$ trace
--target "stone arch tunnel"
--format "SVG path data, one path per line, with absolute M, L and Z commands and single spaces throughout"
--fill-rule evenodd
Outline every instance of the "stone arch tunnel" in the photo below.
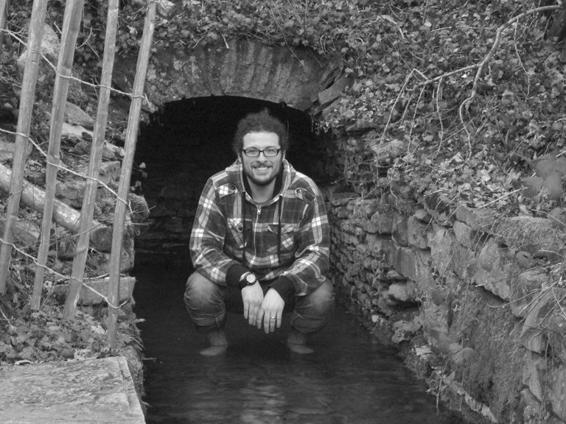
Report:
M 337 79 L 340 66 L 304 51 L 265 46 L 257 42 L 236 40 L 216 47 L 201 48 L 189 53 L 175 51 L 156 53 L 149 70 L 146 91 L 153 111 L 140 128 L 132 182 L 148 202 L 151 213 L 136 239 L 136 314 L 146 322 L 141 325 L 147 360 L 146 400 L 149 405 L 147 422 L 303 422 L 371 422 L 375 419 L 390 423 L 458 423 L 452 414 L 438 409 L 434 399 L 402 364 L 393 350 L 378 344 L 342 309 L 338 309 L 330 326 L 313 342 L 316 356 L 304 361 L 293 359 L 282 343 L 283 331 L 268 336 L 246 325 L 241 316 L 229 317 L 228 337 L 231 345 L 224 362 L 204 362 L 197 353 L 203 342 L 192 328 L 182 302 L 184 283 L 191 269 L 188 254 L 188 238 L 199 195 L 207 178 L 232 162 L 231 140 L 238 121 L 246 114 L 266 107 L 289 127 L 291 143 L 287 158 L 297 169 L 309 175 L 323 188 L 335 179 L 338 166 L 331 142 L 313 132 L 312 113 L 320 104 L 337 97 L 344 80 Z M 133 79 L 127 61 L 118 66 L 122 88 L 127 88 Z M 306 386 L 318 393 L 315 405 L 303 392 Z M 212 405 L 210 395 L 217 399 Z

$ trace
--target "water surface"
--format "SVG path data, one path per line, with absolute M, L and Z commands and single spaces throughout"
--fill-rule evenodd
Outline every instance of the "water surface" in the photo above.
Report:
M 217 424 L 224 423 L 261 424 L 266 423 L 335 424 L 454 424 L 462 422 L 449 413 L 437 410 L 436 398 L 425 392 L 425 386 L 413 377 L 393 351 L 377 343 L 342 308 L 336 308 L 330 324 L 321 332 L 313 337 L 310 344 L 315 350 L 315 354 L 300 356 L 289 352 L 284 344 L 287 326 L 270 335 L 249 326 L 240 315 L 229 314 L 227 332 L 230 346 L 225 355 L 213 358 L 204 358 L 197 352 L 205 346 L 205 340 L 194 329 L 184 309 L 182 295 L 187 272 L 173 268 L 139 265 L 136 269 L 137 282 L 135 292 L 137 316 L 146 320 L 141 326 L 146 358 L 146 394 L 144 401 L 148 403 L 147 423 L 172 423 Z

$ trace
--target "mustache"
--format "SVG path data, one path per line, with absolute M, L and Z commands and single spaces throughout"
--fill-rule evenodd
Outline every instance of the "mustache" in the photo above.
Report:
M 252 166 L 255 167 L 261 166 L 270 167 L 272 166 L 272 163 L 267 161 L 262 162 L 258 161 L 252 163 Z

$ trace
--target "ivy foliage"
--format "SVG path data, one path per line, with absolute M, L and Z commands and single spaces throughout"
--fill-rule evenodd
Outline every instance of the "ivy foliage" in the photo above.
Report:
M 320 105 L 318 123 L 322 130 L 339 132 L 344 129 L 372 131 L 361 145 L 347 148 L 351 151 L 350 169 L 345 170 L 345 180 L 364 193 L 371 191 L 359 171 L 367 164 L 371 171 L 387 166 L 392 171 L 384 177 L 378 169 L 370 185 L 410 184 L 417 193 L 441 192 L 451 199 L 460 195 L 473 206 L 480 206 L 525 185 L 524 177 L 537 171 L 534 162 L 545 155 L 564 155 L 566 148 L 565 54 L 547 35 L 552 16 L 558 15 L 551 11 L 528 13 L 539 7 L 560 4 L 553 0 L 478 0 L 463 2 L 456 0 L 302 0 L 158 0 L 159 5 L 172 5 L 157 20 L 153 50 L 184 50 L 211 45 L 217 46 L 234 37 L 257 39 L 267 44 L 285 46 L 291 49 L 306 48 L 343 64 L 343 73 L 351 83 L 332 105 Z M 87 0 L 76 55 L 76 64 L 82 67 L 82 78 L 95 82 L 99 77 L 104 40 L 106 2 Z M 121 0 L 118 55 L 136 53 L 142 33 L 146 1 Z M 558 163 L 558 183 L 548 182 L 546 176 L 537 174 L 542 180 L 530 185 L 534 194 L 517 200 L 537 213 L 563 204 L 564 192 L 561 182 L 566 175 Z M 403 147 L 386 165 L 374 145 L 386 142 Z M 50 22 L 60 28 L 64 1 L 58 0 L 50 4 Z
M 374 130 L 365 145 L 352 150 L 351 170 L 346 170 L 346 181 L 356 186 L 356 178 L 361 181 L 360 166 L 376 143 L 400 143 L 405 151 L 394 159 L 386 182 L 413 185 L 414 190 L 422 193 L 443 192 L 450 198 L 461 197 L 473 206 L 481 206 L 500 196 L 506 197 L 498 206 L 508 206 L 507 193 L 523 186 L 522 178 L 536 169 L 532 162 L 541 156 L 565 154 L 566 106 L 564 86 L 565 59 L 556 43 L 547 37 L 552 10 L 530 13 L 535 8 L 556 4 L 551 1 L 508 0 L 463 2 L 456 0 L 395 0 L 379 2 L 366 0 L 307 0 L 299 2 L 288 0 L 176 0 L 174 11 L 157 24 L 154 49 L 189 49 L 226 42 L 228 38 L 239 37 L 258 39 L 267 44 L 310 49 L 320 55 L 335 58 L 343 64 L 343 74 L 352 82 L 340 98 L 330 106 L 324 105 L 318 122 L 323 130 L 357 129 Z M 523 196 L 512 207 L 524 205 L 535 213 L 563 204 L 564 191 L 556 186 L 536 191 L 531 198 Z M 127 47 L 134 44 L 141 31 L 140 20 L 134 17 L 142 8 L 132 5 L 132 13 L 126 13 L 122 44 Z M 382 158 L 369 154 L 373 172 Z M 357 187 L 364 193 L 372 188 Z M 566 168 L 558 179 L 566 177 Z

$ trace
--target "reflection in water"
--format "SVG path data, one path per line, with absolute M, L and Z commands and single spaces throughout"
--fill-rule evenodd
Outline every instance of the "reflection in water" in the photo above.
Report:
M 229 314 L 227 332 L 230 345 L 225 355 L 213 358 L 204 358 L 197 353 L 204 345 L 204 338 L 196 333 L 183 307 L 182 296 L 184 281 L 188 273 L 146 268 L 136 270 L 136 314 L 146 320 L 141 329 L 147 356 L 155 359 L 146 362 L 146 400 L 149 404 L 147 423 L 180 423 L 209 424 L 232 423 L 253 424 L 276 423 L 329 424 L 337 423 L 360 424 L 453 424 L 461 422 L 456 418 L 437 411 L 434 398 L 426 394 L 424 386 L 412 377 L 392 351 L 376 343 L 341 308 L 337 309 L 329 326 L 313 338 L 311 345 L 316 349 L 313 355 L 300 356 L 290 353 L 285 345 L 286 328 L 269 335 L 249 326 L 240 315 Z

